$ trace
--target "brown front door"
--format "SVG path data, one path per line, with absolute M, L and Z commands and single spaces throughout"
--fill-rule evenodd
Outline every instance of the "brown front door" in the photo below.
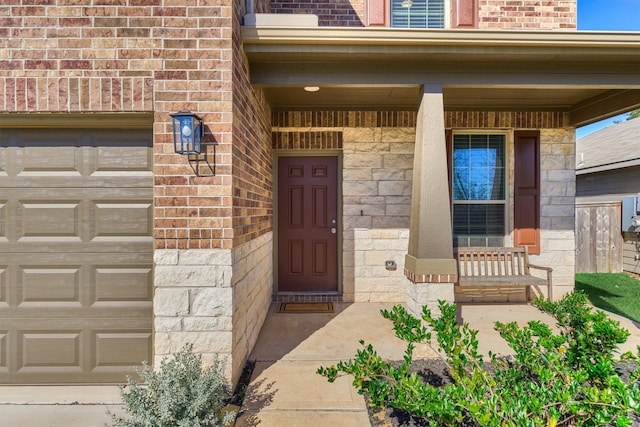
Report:
M 279 185 L 278 208 L 278 291 L 289 292 L 337 291 L 337 242 L 338 219 L 337 214 L 337 157 L 280 157 L 278 161 L 278 181 Z

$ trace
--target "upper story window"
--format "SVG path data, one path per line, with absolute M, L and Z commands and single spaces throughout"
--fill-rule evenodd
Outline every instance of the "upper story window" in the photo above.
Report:
M 402 28 L 445 28 L 445 0 L 391 0 L 391 27 Z

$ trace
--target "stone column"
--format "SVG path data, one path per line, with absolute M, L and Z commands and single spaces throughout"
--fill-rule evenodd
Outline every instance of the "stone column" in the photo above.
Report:
M 415 140 L 414 165 L 408 254 L 405 258 L 405 275 L 408 279 L 407 300 L 408 309 L 415 315 L 419 315 L 424 305 L 435 308 L 439 299 L 454 302 L 454 284 L 457 280 L 457 266 L 453 256 L 453 246 L 448 176 L 442 87 L 438 85 L 424 85 L 418 113 Z

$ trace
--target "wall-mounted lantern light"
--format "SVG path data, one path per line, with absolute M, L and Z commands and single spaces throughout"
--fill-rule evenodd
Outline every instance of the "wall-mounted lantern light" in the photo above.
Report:
M 201 154 L 201 138 L 203 134 L 203 118 L 188 110 L 182 110 L 176 113 L 171 113 L 173 127 L 174 143 L 175 153 L 182 154 Z

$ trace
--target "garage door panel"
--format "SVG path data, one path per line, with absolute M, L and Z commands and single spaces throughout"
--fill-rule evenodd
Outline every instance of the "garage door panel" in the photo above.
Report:
M 8 330 L 0 330 L 0 375 L 8 373 Z
M 138 364 L 140 360 L 150 361 L 150 357 L 152 353 L 152 335 L 147 331 L 136 332 L 134 331 L 127 332 L 102 330 L 93 332 L 93 342 L 95 347 L 92 352 L 95 356 L 93 366 L 94 369 L 108 369 L 119 366 L 129 367 L 133 365 Z
M 95 302 L 142 301 L 149 302 L 152 297 L 152 271 L 151 267 L 144 265 L 137 266 L 105 265 L 94 266 L 95 284 Z
M 0 265 L 0 309 L 8 306 L 8 297 L 7 295 L 8 283 L 9 265 Z
M 8 241 L 7 230 L 7 200 L 0 199 L 0 243 Z
M 22 316 L 20 312 L 12 314 L 7 313 L 8 309 L 29 310 L 51 316 L 51 312 L 46 312 L 48 306 L 50 310 L 55 309 L 56 316 L 63 317 L 78 315 L 84 316 L 89 315 L 80 310 L 97 310 L 110 311 L 112 316 L 132 315 L 137 318 L 136 310 L 150 311 L 152 292 L 152 253 L 120 253 L 116 254 L 76 253 L 11 253 L 2 256 L 8 265 L 0 271 L 1 296 L 6 303 L 4 308 L 0 304 L 0 317 L 13 316 Z M 28 318 L 38 314 L 23 312 Z M 77 264 L 63 264 L 65 260 Z M 95 316 L 104 316 L 96 311 Z
M 153 209 L 152 130 L 75 129 L 1 129 L 0 139 L 0 272 L 0 383 L 13 384 L 40 383 L 122 383 L 135 365 L 152 357 L 152 317 Z
M 19 200 L 16 207 L 16 240 L 29 239 L 59 239 L 65 241 L 74 241 L 79 242 L 83 240 L 81 235 L 82 229 L 81 222 L 82 218 L 81 205 L 81 200 L 47 200 L 31 201 Z
M 47 147 L 36 147 L 30 146 L 21 148 L 16 150 L 17 168 L 16 167 L 17 175 L 25 177 L 43 175 L 55 175 L 61 173 L 66 176 L 75 176 L 79 178 L 83 176 L 82 153 L 82 148 L 71 146 L 56 147 L 55 151 Z
M 133 368 L 142 362 L 152 360 L 152 337 L 149 319 L 143 323 L 138 319 L 122 318 L 115 321 L 111 319 L 54 319 L 48 322 L 49 329 L 37 328 L 43 324 L 40 319 L 24 319 L 21 328 L 4 333 L 4 339 L 0 339 L 0 346 L 4 345 L 5 360 L 0 366 L 0 383 L 14 384 L 23 383 L 97 383 L 101 382 L 120 383 L 125 382 L 125 375 L 133 373 Z
M 58 188 L 71 187 L 101 187 L 105 188 L 128 187 L 148 187 L 153 175 L 152 166 L 152 135 L 150 130 L 139 130 L 133 129 L 122 132 L 103 130 L 85 130 L 85 135 L 79 135 L 77 131 L 33 129 L 14 129 L 3 134 L 0 142 L 3 148 L 0 158 L 0 176 L 5 175 L 0 182 L 1 187 L 54 187 Z
M 80 364 L 81 344 L 80 339 L 81 331 L 22 331 L 18 333 L 18 338 L 20 345 L 18 352 L 19 356 L 18 360 L 18 371 L 25 368 L 44 367 L 74 367 L 81 369 Z
M 103 146 L 88 151 L 94 156 L 94 162 L 95 166 L 92 171 L 91 175 L 96 176 L 103 176 L 106 174 L 110 174 L 114 176 L 123 175 L 123 172 L 152 172 L 152 152 L 146 146 L 138 147 L 111 147 Z
M 149 201 L 127 201 L 120 200 L 116 201 L 104 201 L 95 203 L 95 237 L 119 236 L 123 237 L 142 236 L 147 237 L 152 234 L 153 228 L 153 216 L 152 203 Z
M 153 220 L 153 205 L 150 189 L 133 188 L 117 189 L 78 189 L 28 188 L 26 189 L 7 189 L 2 191 L 7 198 L 6 202 L 0 205 L 0 219 L 5 218 L 0 224 L 0 252 L 9 250 L 29 252 L 34 251 L 83 252 L 127 252 L 150 251 L 152 242 Z
M 15 290 L 17 297 L 18 306 L 28 303 L 54 303 L 59 302 L 68 303 L 72 302 L 80 308 L 81 304 L 80 298 L 81 292 L 80 287 L 82 266 L 42 265 L 38 266 L 23 267 L 18 266 L 15 286 Z

